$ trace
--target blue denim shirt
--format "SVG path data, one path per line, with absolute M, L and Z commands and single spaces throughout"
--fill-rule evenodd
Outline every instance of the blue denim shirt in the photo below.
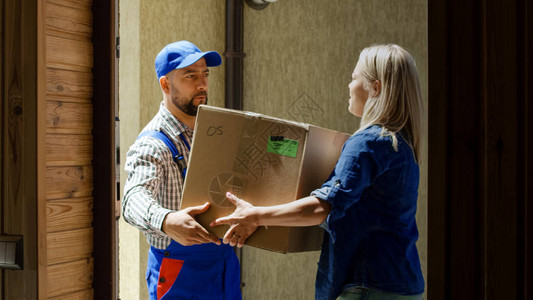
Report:
M 352 286 L 360 286 L 403 295 L 410 295 L 424 293 L 424 283 L 416 244 L 418 233 L 415 217 L 417 204 L 419 177 L 419 171 L 412 149 L 398 133 L 398 151 L 393 150 L 391 136 L 381 136 L 382 128 L 378 126 L 371 126 L 353 135 L 346 142 L 333 172 L 320 189 L 315 190 L 312 194 L 331 204 L 331 211 L 323 225 L 327 232 L 324 236 L 316 283 L 316 299 L 334 299 L 346 288 Z

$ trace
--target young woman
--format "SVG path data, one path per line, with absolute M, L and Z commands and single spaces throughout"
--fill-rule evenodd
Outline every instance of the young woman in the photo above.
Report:
M 333 172 L 321 188 L 314 191 L 310 196 L 287 204 L 267 207 L 256 207 L 228 193 L 228 198 L 237 206 L 233 214 L 216 220 L 210 225 L 231 224 L 223 242 L 241 247 L 258 226 L 304 226 L 321 224 L 326 230 L 316 280 L 316 299 L 422 299 L 424 284 L 416 244 L 418 233 L 415 217 L 418 196 L 420 149 L 423 107 L 417 70 L 412 56 L 400 46 L 391 44 L 368 47 L 362 51 L 349 84 L 350 97 L 348 110 L 353 114 L 362 118 L 360 128 L 346 142 Z

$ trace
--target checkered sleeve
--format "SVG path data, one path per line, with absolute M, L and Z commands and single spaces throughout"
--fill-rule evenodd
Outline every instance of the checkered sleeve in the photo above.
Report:
M 125 221 L 135 226 L 147 235 L 154 237 L 165 238 L 167 237 L 162 230 L 162 224 L 166 215 L 173 211 L 162 206 L 160 202 L 165 202 L 166 199 L 161 199 L 160 189 L 166 169 L 169 167 L 164 165 L 173 160 L 165 156 L 171 155 L 170 152 L 162 142 L 153 138 L 141 138 L 134 143 L 128 152 L 125 167 L 128 177 L 124 189 L 124 195 L 122 203 L 122 213 Z

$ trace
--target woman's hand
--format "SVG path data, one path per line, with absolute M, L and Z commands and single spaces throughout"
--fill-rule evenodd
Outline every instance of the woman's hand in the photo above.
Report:
M 219 218 L 211 223 L 210 226 L 217 226 L 226 224 L 230 225 L 230 227 L 223 237 L 223 242 L 232 246 L 242 247 L 249 236 L 254 233 L 258 226 L 257 208 L 251 204 L 243 200 L 228 192 L 226 195 L 227 199 L 237 207 L 231 215 Z

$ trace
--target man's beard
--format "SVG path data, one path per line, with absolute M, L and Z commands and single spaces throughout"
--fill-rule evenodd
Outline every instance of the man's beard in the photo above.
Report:
M 206 92 L 200 92 L 187 101 L 179 101 L 177 96 L 172 97 L 172 101 L 174 105 L 178 107 L 181 111 L 190 116 L 197 116 L 198 106 L 194 105 L 194 99 L 199 96 L 205 96 L 205 103 L 202 104 L 207 104 L 208 100 Z

